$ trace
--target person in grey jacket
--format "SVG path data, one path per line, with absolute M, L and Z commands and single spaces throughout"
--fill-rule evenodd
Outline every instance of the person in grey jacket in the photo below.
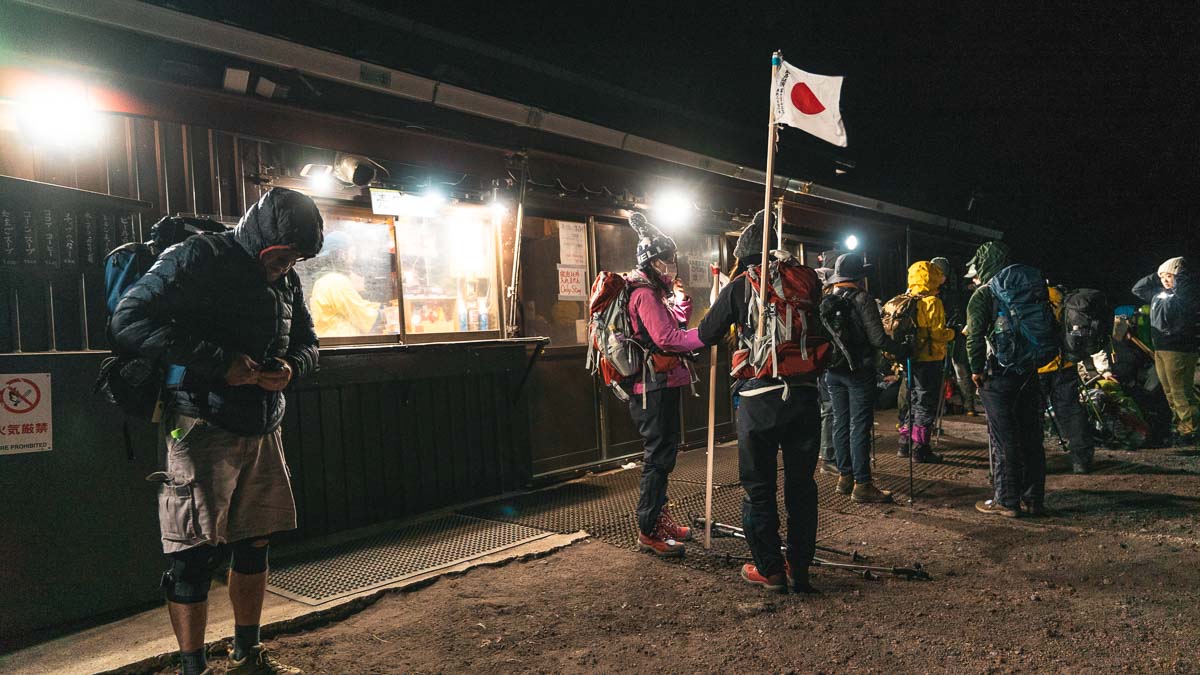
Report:
M 840 476 L 836 490 L 856 502 L 891 502 L 891 492 L 876 488 L 872 480 L 869 451 L 876 394 L 877 361 L 880 349 L 896 355 L 904 348 L 884 332 L 876 300 L 864 289 L 864 281 L 871 268 L 860 253 L 848 253 L 838 257 L 830 283 L 830 296 L 823 301 L 822 318 L 830 314 L 850 314 L 839 321 L 831 321 L 831 332 L 842 332 L 837 336 L 842 356 L 825 372 L 824 381 L 833 405 L 833 439 L 837 466 Z

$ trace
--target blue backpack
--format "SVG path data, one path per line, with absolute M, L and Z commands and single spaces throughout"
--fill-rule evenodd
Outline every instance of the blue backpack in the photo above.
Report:
M 152 225 L 150 241 L 126 243 L 110 252 L 104 262 L 105 297 L 108 316 L 110 320 L 121 298 L 149 270 L 160 254 L 168 248 L 193 236 L 227 231 L 225 226 L 213 220 L 178 216 L 167 216 Z M 182 369 L 178 366 L 165 366 L 143 357 L 114 351 L 103 363 L 93 391 L 122 409 L 129 417 L 157 421 L 160 411 L 161 390 L 169 369 L 178 369 L 177 377 L 182 378 Z M 217 252 L 218 246 L 216 238 L 205 236 L 205 241 Z
M 987 283 L 994 296 L 995 321 L 988 342 L 993 356 L 1000 367 L 1015 373 L 1030 373 L 1050 362 L 1060 353 L 1061 334 L 1050 303 L 1047 286 L 1040 270 L 1026 265 L 1015 264 L 1004 268 Z

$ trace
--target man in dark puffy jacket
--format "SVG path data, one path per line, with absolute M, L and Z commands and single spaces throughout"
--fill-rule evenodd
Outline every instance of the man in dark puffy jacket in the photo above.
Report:
M 275 187 L 249 209 L 234 230 L 223 234 L 195 236 L 165 251 L 151 269 L 120 300 L 109 327 L 116 349 L 167 363 L 166 404 L 161 427 L 167 437 L 164 469 L 149 478 L 160 482 L 159 517 L 163 549 L 172 562 L 162 581 L 185 673 L 202 673 L 206 667 L 204 644 L 208 590 L 213 572 L 232 554 L 229 591 L 236 619 L 231 673 L 300 672 L 278 662 L 263 649 L 259 639 L 259 620 L 265 590 L 269 535 L 296 527 L 296 514 L 279 429 L 285 410 L 283 391 L 293 379 L 314 371 L 318 363 L 318 342 L 293 264 L 320 252 L 323 239 L 321 215 L 310 197 Z
M 898 355 L 903 348 L 884 332 L 876 300 L 863 289 L 865 279 L 871 268 L 860 253 L 847 253 L 837 258 L 833 275 L 829 279 L 832 297 L 823 301 L 823 306 L 844 306 L 851 315 L 844 322 L 845 334 L 837 337 L 848 354 L 825 373 L 823 379 L 832 402 L 833 414 L 833 440 L 840 477 L 835 490 L 840 494 L 849 495 L 854 502 L 892 502 L 891 492 L 877 488 L 873 483 L 870 464 L 870 445 L 876 395 L 877 357 L 880 349 Z
M 1200 347 L 1200 292 L 1182 256 L 1165 261 L 1155 274 L 1151 274 L 1138 281 L 1131 291 L 1141 299 L 1151 304 L 1150 316 L 1157 375 L 1174 415 L 1175 445 L 1190 445 L 1195 443 L 1197 430 L 1200 425 L 1200 413 L 1194 380 L 1197 361 L 1197 351 Z

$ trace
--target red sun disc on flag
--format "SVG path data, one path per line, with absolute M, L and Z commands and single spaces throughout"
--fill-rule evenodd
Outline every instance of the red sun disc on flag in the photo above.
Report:
M 806 115 L 815 115 L 825 111 L 825 107 L 805 83 L 801 82 L 795 85 L 791 91 L 791 100 L 794 106 Z

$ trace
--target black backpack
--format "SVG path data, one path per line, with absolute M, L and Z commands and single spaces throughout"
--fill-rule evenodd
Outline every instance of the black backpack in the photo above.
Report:
M 835 289 L 822 296 L 819 308 L 819 316 L 833 346 L 833 354 L 827 368 L 837 370 L 854 370 L 864 338 L 863 332 L 859 325 L 854 307 L 849 298 Z
M 1086 358 L 1104 348 L 1105 342 L 1111 331 L 1112 311 L 1103 293 L 1094 289 L 1076 289 L 1064 294 L 1061 306 L 1061 321 L 1063 332 L 1063 353 L 1067 359 L 1077 362 Z
M 131 242 L 118 247 L 107 255 L 104 262 L 105 280 L 105 296 L 109 322 L 121 297 L 147 272 L 164 250 L 197 234 L 226 232 L 225 226 L 213 220 L 178 216 L 166 216 L 151 227 L 151 239 L 145 242 Z M 111 355 L 103 361 L 93 391 L 103 396 L 107 401 L 116 405 L 129 417 L 157 422 L 166 366 L 153 360 L 114 349 Z M 212 236 L 204 238 L 217 253 L 217 242 Z

